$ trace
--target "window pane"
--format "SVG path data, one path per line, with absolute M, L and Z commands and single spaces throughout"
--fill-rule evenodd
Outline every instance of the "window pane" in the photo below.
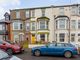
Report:
M 75 40 L 75 34 L 71 34 L 71 42 L 74 42 Z
M 78 11 L 77 12 L 77 7 L 75 6 L 73 6 L 71 10 L 71 14 L 74 15 L 76 15 Z
M 59 33 L 60 42 L 64 42 L 65 36 L 65 34 L 61 33 L 60 35 Z
M 45 29 L 45 21 L 40 21 L 40 29 Z
M 64 15 L 64 7 L 60 7 L 59 9 L 59 13 L 60 15 Z
M 80 13 L 80 6 L 79 8 L 79 15 Z
M 26 10 L 26 18 L 27 18 L 31 17 L 29 15 L 29 10 Z
M 74 29 L 76 28 L 76 22 L 77 21 L 73 20 L 71 22 L 71 28 Z
M 80 43 L 80 34 L 78 34 L 78 40 Z
M 20 12 L 18 11 L 16 11 L 16 18 L 20 18 Z
M 59 29 L 65 29 L 65 20 L 61 19 L 59 21 Z
M 13 24 L 14 29 L 18 29 L 18 24 L 19 23 L 15 22 Z
M 4 30 L 1 28 L 3 28 L 1 24 L 0 26 L 0 30 Z
M 21 23 L 20 25 L 20 29 L 22 29 L 23 25 Z
M 35 22 L 32 22 L 32 30 L 35 30 Z
M 42 11 L 42 16 L 45 16 L 45 9 L 41 9 Z
M 31 10 L 31 17 L 35 17 L 35 10 Z
M 29 31 L 30 29 L 30 24 L 28 23 L 26 23 L 26 30 Z
M 80 29 L 80 19 L 78 22 L 78 29 Z
M 40 37 L 41 41 L 45 41 L 45 34 L 40 34 Z

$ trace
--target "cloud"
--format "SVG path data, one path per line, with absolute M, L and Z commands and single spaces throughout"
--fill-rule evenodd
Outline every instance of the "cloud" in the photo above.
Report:
M 0 0 L 0 5 L 4 6 L 13 5 L 20 5 L 20 0 Z
M 5 12 L 8 11 L 9 11 L 10 8 L 14 8 L 20 5 L 21 1 L 20 3 L 20 0 L 0 0 L 0 19 L 3 19 L 4 17 Z

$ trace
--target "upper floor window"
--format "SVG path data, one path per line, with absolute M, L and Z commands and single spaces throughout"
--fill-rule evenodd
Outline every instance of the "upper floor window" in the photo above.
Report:
M 79 8 L 79 15 L 80 13 L 80 6 Z
M 73 6 L 71 10 L 71 14 L 74 15 L 76 15 L 78 11 L 77 12 L 77 7 L 75 6 Z
M 26 23 L 26 30 L 29 31 L 30 29 L 30 23 L 28 23 L 30 22 Z
M 64 15 L 64 7 L 60 7 L 59 9 L 59 13 L 60 15 Z
M 65 29 L 65 19 L 59 19 L 58 21 L 59 25 L 59 29 Z
M 32 22 L 32 29 L 34 32 L 35 28 L 35 22 Z
M 16 18 L 20 18 L 20 12 L 18 11 L 16 11 Z
M 43 18 L 45 15 L 45 9 L 41 9 L 42 13 Z
M 29 10 L 26 10 L 26 18 L 29 18 L 30 17 L 30 13 Z
M 23 29 L 23 24 L 21 22 L 17 21 L 18 22 L 13 22 L 13 30 L 18 30 Z
M 76 27 L 76 20 L 71 20 L 71 29 L 75 29 Z
M 31 10 L 31 17 L 35 17 L 35 10 Z
M 78 20 L 78 29 L 80 29 L 80 20 Z
M 0 25 L 0 30 L 5 30 L 5 25 L 1 24 Z
M 40 21 L 40 29 L 45 29 L 45 21 Z

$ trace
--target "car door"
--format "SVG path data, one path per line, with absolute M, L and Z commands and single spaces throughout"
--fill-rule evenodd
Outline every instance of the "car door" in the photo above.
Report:
M 55 44 L 49 44 L 47 48 L 46 49 L 47 54 L 50 55 L 54 55 L 56 50 L 55 48 Z
M 55 54 L 62 54 L 65 48 L 65 45 L 62 43 L 58 43 L 55 48 L 56 52 L 55 50 Z
M 48 44 L 48 45 L 42 48 L 41 47 L 42 53 L 42 54 L 53 55 L 56 50 L 55 49 L 55 44 Z

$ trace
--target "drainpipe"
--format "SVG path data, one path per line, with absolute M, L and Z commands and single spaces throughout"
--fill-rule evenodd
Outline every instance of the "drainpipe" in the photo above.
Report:
M 69 18 L 69 40 L 68 40 L 68 43 L 70 43 L 70 18 Z M 71 17 L 71 16 L 70 16 Z

